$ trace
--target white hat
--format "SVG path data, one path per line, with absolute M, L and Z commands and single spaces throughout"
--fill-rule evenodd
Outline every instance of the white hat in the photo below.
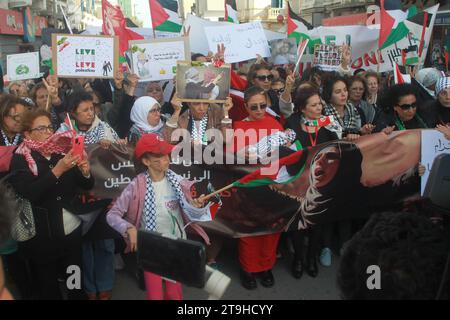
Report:
M 435 84 L 442 75 L 440 71 L 435 68 L 426 68 L 419 70 L 415 78 L 420 83 L 425 87 L 427 88 Z

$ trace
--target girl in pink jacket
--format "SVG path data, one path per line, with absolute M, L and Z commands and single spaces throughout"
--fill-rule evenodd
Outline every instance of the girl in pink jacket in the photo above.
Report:
M 108 224 L 123 235 L 128 244 L 127 251 L 137 251 L 137 230 L 141 229 L 154 231 L 180 238 L 186 238 L 184 221 L 195 220 L 207 221 L 211 219 L 210 207 L 212 202 L 205 206 L 202 197 L 188 201 L 181 188 L 183 178 L 169 169 L 169 155 L 175 146 L 164 141 L 157 134 L 146 134 L 141 137 L 136 146 L 135 153 L 136 163 L 142 164 L 145 170 L 134 179 L 121 194 L 107 215 Z M 182 300 L 182 290 L 181 283 L 165 280 L 166 293 L 163 297 L 163 279 L 158 275 L 145 271 L 144 276 L 148 300 Z M 209 245 L 209 239 L 201 227 L 194 223 L 189 225 L 201 235 Z M 186 218 L 188 215 L 191 219 Z

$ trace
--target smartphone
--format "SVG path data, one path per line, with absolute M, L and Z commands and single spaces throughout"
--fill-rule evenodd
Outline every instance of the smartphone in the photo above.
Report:
M 79 155 L 80 159 L 80 161 L 82 161 L 84 157 L 84 136 L 77 135 L 73 140 L 73 142 L 72 151 L 74 156 L 77 155 Z

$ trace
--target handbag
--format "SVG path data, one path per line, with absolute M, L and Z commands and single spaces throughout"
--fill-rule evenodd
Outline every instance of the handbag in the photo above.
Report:
M 35 221 L 31 204 L 28 200 L 21 197 L 17 195 L 17 205 L 18 203 L 17 211 L 18 211 L 13 220 L 11 232 L 11 235 L 13 239 L 19 242 L 23 242 L 35 237 L 36 233 Z

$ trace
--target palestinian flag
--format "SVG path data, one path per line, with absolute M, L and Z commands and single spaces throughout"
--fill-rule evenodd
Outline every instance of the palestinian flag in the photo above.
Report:
M 334 117 L 332 116 L 323 116 L 317 120 L 307 120 L 306 123 L 307 126 L 316 127 L 322 127 L 327 126 L 333 123 L 334 123 Z
M 152 17 L 152 26 L 154 30 L 162 31 L 167 32 L 171 32 L 180 33 L 182 28 L 182 22 L 178 14 L 178 2 L 173 0 L 149 0 L 151 19 Z
M 411 83 L 411 76 L 406 74 L 401 73 L 400 69 L 397 63 L 395 63 L 394 74 L 394 78 L 395 84 L 398 84 Z
M 297 15 L 292 9 L 288 1 L 287 31 L 288 37 L 292 37 L 296 39 L 298 45 L 302 40 L 309 39 L 308 48 L 314 48 L 315 44 L 320 44 L 321 42 L 320 38 L 313 39 L 310 35 L 310 30 L 314 29 L 312 25 L 302 18 Z
M 307 156 L 307 150 L 301 150 L 294 152 L 289 155 L 279 159 L 278 161 L 267 166 L 259 169 L 251 173 L 236 181 L 231 185 L 234 187 L 255 187 L 264 186 L 272 184 L 286 184 L 291 182 L 300 177 L 304 170 Z M 294 174 L 289 174 L 287 167 L 291 166 L 296 169 Z M 278 169 L 272 173 L 274 167 Z M 269 170 L 269 173 L 264 172 Z M 272 169 L 266 169 L 270 167 Z
M 411 46 L 406 49 L 403 49 L 402 52 L 402 65 L 405 66 L 412 65 L 416 65 L 420 62 L 419 61 L 418 49 L 416 45 L 415 46 Z
M 233 23 L 239 23 L 238 16 L 237 8 L 236 4 L 236 0 L 225 0 L 225 21 L 227 21 Z
M 394 32 L 400 22 L 401 22 L 407 18 L 407 13 L 401 10 L 401 0 L 380 0 L 380 27 L 379 44 L 379 48 L 382 49 L 387 46 L 386 43 L 391 33 Z M 391 43 L 391 44 L 403 38 L 403 37 L 399 39 Z

